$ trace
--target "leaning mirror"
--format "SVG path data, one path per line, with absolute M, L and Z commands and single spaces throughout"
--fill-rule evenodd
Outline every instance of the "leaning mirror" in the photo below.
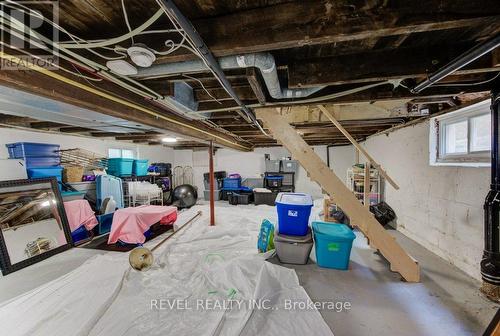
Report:
M 36 179 L 34 180 L 20 180 L 0 182 L 0 267 L 5 275 L 42 260 L 71 247 L 71 236 L 56 179 Z

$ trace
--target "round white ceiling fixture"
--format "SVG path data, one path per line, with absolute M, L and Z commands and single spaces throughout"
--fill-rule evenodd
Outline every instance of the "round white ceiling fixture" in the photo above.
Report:
M 172 137 L 164 137 L 162 140 L 162 142 L 169 143 L 173 143 L 177 142 L 177 139 Z
M 150 67 L 156 59 L 156 57 L 154 53 L 144 45 L 136 44 L 127 49 L 127 52 L 131 59 L 134 64 L 141 67 Z
M 136 75 L 138 72 L 136 68 L 131 64 L 124 60 L 112 60 L 106 62 L 106 66 L 112 71 L 117 74 L 126 76 L 131 75 Z

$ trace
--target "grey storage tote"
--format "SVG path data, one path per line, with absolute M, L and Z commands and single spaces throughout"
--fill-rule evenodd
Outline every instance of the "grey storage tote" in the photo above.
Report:
M 276 231 L 274 235 L 274 243 L 277 254 L 280 262 L 290 264 L 307 264 L 309 257 L 311 251 L 313 246 L 313 240 L 310 227 L 306 236 L 297 236 L 281 235 Z
M 280 166 L 281 160 L 265 160 L 266 170 L 266 172 L 280 172 L 281 164 Z
M 298 161 L 294 160 L 282 160 L 281 163 L 281 171 L 284 172 L 291 172 L 296 173 L 298 170 Z

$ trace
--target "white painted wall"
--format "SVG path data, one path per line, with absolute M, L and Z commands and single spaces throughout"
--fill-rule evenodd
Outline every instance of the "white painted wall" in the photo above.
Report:
M 161 146 L 151 146 L 94 138 L 70 135 L 14 129 L 4 128 L 0 128 L 0 159 L 8 158 L 8 152 L 5 144 L 19 142 L 35 142 L 59 144 L 61 149 L 80 148 L 85 149 L 107 156 L 109 148 L 118 148 L 131 149 L 135 150 L 137 157 L 143 159 L 148 159 L 152 162 L 168 162 L 173 163 L 174 159 L 173 149 Z
M 479 265 L 483 248 L 483 202 L 489 187 L 489 168 L 429 166 L 429 122 L 424 122 L 419 124 L 401 129 L 386 135 L 379 135 L 370 138 L 363 144 L 372 157 L 383 166 L 400 187 L 399 192 L 385 183 L 385 200 L 396 211 L 398 230 L 475 278 L 480 279 Z M 354 147 L 331 147 L 330 152 L 332 157 L 349 158 L 354 162 Z M 349 165 L 333 170 L 345 177 L 345 170 Z M 333 159 L 333 166 L 340 164 Z

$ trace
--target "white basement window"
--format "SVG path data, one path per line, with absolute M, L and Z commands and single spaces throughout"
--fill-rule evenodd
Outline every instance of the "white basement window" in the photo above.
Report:
M 468 166 L 477 167 L 490 165 L 491 134 L 490 101 L 487 100 L 438 117 L 431 118 L 430 123 L 430 165 L 436 165 L 461 166 Z
M 134 151 L 130 149 L 123 149 L 109 148 L 108 151 L 108 158 L 134 158 Z

